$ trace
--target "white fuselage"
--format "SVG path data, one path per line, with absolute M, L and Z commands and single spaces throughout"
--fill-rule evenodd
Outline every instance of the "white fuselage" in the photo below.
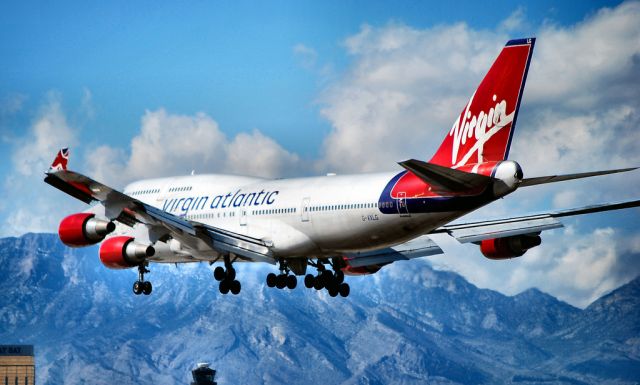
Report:
M 187 219 L 267 241 L 276 257 L 288 258 L 297 257 L 314 257 L 375 249 L 401 243 L 432 230 L 467 212 L 459 210 L 409 214 L 406 210 L 398 209 L 391 213 L 382 213 L 378 206 L 384 204 L 380 199 L 382 192 L 397 172 L 350 175 L 331 175 L 327 176 L 272 180 L 228 175 L 200 175 L 142 180 L 132 183 L 125 188 L 124 193 L 143 202 Z M 131 228 L 121 225 L 112 235 L 120 235 L 133 232 Z M 163 261 L 159 255 L 157 262 Z

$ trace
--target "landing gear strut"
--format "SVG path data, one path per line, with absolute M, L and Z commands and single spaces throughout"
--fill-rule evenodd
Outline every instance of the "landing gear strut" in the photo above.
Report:
M 331 297 L 335 297 L 339 294 L 343 297 L 347 297 L 350 292 L 350 287 L 344 280 L 344 273 L 336 266 L 329 261 L 318 260 L 318 263 L 309 262 L 310 265 L 316 267 L 318 271 L 317 275 L 307 274 L 305 277 L 304 282 L 306 287 L 318 290 L 326 289 Z M 333 268 L 333 272 L 326 268 L 325 263 L 327 263 Z
M 146 270 L 147 263 L 143 262 L 138 267 L 138 281 L 134 282 L 133 286 L 133 290 L 134 294 L 138 295 L 142 294 L 146 295 L 150 295 L 152 291 L 152 286 L 151 282 L 144 280 L 144 274 L 150 272 L 147 268 Z
M 279 268 L 281 272 L 279 275 L 272 273 L 268 273 L 266 280 L 267 286 L 272 288 L 276 287 L 279 289 L 283 289 L 286 287 L 292 290 L 297 287 L 297 279 L 295 275 L 290 274 L 290 270 L 285 260 L 279 260 Z
M 241 290 L 241 285 L 239 281 L 235 279 L 236 277 L 236 272 L 232 265 L 232 261 L 230 260 L 229 256 L 225 256 L 224 261 L 226 267 L 218 266 L 214 271 L 214 278 L 221 283 L 219 283 L 219 289 L 220 293 L 224 294 L 228 294 L 230 292 L 235 295 L 239 294 Z

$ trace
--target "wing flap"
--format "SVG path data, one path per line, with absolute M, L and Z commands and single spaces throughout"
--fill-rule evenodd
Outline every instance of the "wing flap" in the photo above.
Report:
M 345 256 L 348 262 L 351 267 L 359 267 L 380 264 L 386 264 L 401 260 L 408 260 L 420 257 L 424 257 L 443 253 L 443 251 L 435 242 L 425 235 L 396 246 L 376 250 L 367 252 L 347 254 Z
M 636 207 L 640 207 L 640 199 L 627 201 L 587 206 L 535 215 L 476 222 L 447 225 L 439 228 L 430 233 L 447 233 L 455 238 L 461 243 L 478 242 L 486 239 L 499 238 L 525 234 L 538 233 L 542 231 L 564 227 L 557 218 L 615 210 Z
M 486 239 L 497 238 L 534 233 L 563 227 L 561 222 L 549 215 L 541 215 L 539 216 L 513 218 L 506 220 L 498 220 L 445 226 L 440 228 L 455 238 L 461 243 L 479 242 Z

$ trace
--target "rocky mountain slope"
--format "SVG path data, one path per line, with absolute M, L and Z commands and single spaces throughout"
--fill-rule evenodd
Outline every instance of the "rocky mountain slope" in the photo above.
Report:
M 61 245 L 55 234 L 28 234 L 22 237 L 0 239 L 0 342 L 35 344 L 38 384 L 188 384 L 189 372 L 196 362 L 207 361 L 218 371 L 219 384 L 261 383 L 280 384 L 342 383 L 347 384 L 417 384 L 564 383 L 568 384 L 633 383 L 640 381 L 640 279 L 636 279 L 580 310 L 534 288 L 512 297 L 475 287 L 456 274 L 432 269 L 427 261 L 399 262 L 373 276 L 348 278 L 352 288 L 349 298 L 331 298 L 324 292 L 306 289 L 301 283 L 295 291 L 270 289 L 263 283 L 270 266 L 237 266 L 238 276 L 244 286 L 239 296 L 220 296 L 208 265 L 153 266 L 148 278 L 155 285 L 152 296 L 134 296 L 131 291 L 136 271 L 110 271 L 100 264 L 95 247 L 71 250 Z

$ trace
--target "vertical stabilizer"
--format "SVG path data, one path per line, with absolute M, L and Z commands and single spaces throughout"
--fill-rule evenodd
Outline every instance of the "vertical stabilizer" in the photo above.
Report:
M 452 168 L 458 168 L 464 165 L 503 160 L 507 158 L 510 146 L 531 57 L 535 41 L 535 37 L 508 41 L 463 110 L 430 162 L 439 165 Z

